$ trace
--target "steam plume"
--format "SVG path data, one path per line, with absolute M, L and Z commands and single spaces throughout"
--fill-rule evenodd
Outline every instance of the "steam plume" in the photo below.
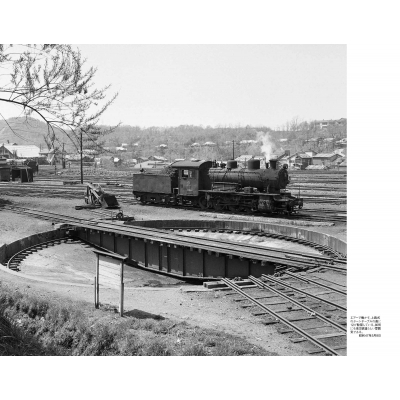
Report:
M 271 141 L 270 134 L 267 132 L 258 131 L 260 132 L 257 132 L 257 141 L 262 143 L 261 144 L 261 151 L 265 158 L 267 163 L 271 158 L 274 145 Z

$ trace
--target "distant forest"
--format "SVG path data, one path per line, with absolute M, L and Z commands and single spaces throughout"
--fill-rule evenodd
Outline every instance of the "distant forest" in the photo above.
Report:
M 327 143 L 322 140 L 308 141 L 312 139 L 321 139 L 333 137 L 336 141 L 346 137 L 346 122 L 342 125 L 331 125 L 322 129 L 313 122 L 289 123 L 280 130 L 273 130 L 266 126 L 237 126 L 233 127 L 219 126 L 214 127 L 206 126 L 183 125 L 176 127 L 155 127 L 143 128 L 136 126 L 120 126 L 113 133 L 102 138 L 108 147 L 117 147 L 124 143 L 128 144 L 128 153 L 122 157 L 147 157 L 151 155 L 163 156 L 170 160 L 178 158 L 189 158 L 226 160 L 232 158 L 234 140 L 235 157 L 242 154 L 263 155 L 259 138 L 268 134 L 268 139 L 271 145 L 273 154 L 280 154 L 289 149 L 292 154 L 299 151 L 313 150 L 317 152 L 334 150 L 334 143 Z M 240 141 L 255 140 L 259 143 L 252 143 L 240 144 Z M 204 146 L 208 142 L 216 143 L 214 147 Z M 193 146 L 196 142 L 201 146 Z
M 183 125 L 176 127 L 152 127 L 144 128 L 137 126 L 124 125 L 120 126 L 112 133 L 98 139 L 98 148 L 105 147 L 110 148 L 103 152 L 104 157 L 114 153 L 123 159 L 127 159 L 157 155 L 173 160 L 177 158 L 190 158 L 226 160 L 231 158 L 233 154 L 233 141 L 235 141 L 235 157 L 244 154 L 263 155 L 260 140 L 260 136 L 267 137 L 273 154 L 280 154 L 289 149 L 292 154 L 299 151 L 313 150 L 317 152 L 326 152 L 334 150 L 335 146 L 334 142 L 347 136 L 347 121 L 341 124 L 332 124 L 322 129 L 315 121 L 307 122 L 294 118 L 275 131 L 268 126 L 205 126 Z M 49 147 L 45 139 L 48 132 L 46 125 L 40 121 L 30 118 L 12 118 L 7 121 L 10 126 L 4 121 L 0 121 L 0 143 L 34 144 L 43 148 Z M 61 149 L 63 143 L 67 152 L 75 154 L 77 150 L 61 132 L 57 132 L 57 140 L 53 145 Z M 117 152 L 114 148 L 119 147 L 126 142 L 128 151 L 124 152 Z M 240 141 L 257 140 L 257 143 L 240 144 Z M 85 143 L 84 148 L 93 148 L 93 144 Z M 335 138 L 333 142 L 322 141 L 325 138 Z M 205 142 L 213 142 L 215 146 L 205 146 Z M 191 146 L 196 142 L 200 146 Z

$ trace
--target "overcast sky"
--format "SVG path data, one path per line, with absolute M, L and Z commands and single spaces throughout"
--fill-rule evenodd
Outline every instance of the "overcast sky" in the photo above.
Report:
M 95 83 L 98 88 L 111 84 L 110 95 L 118 91 L 119 95 L 115 102 L 102 116 L 101 123 L 111 125 L 121 122 L 127 125 L 152 126 L 176 126 L 184 124 L 203 125 L 264 125 L 275 129 L 296 116 L 303 120 L 324 119 L 334 119 L 346 117 L 346 45 L 152 45 L 78 45 L 89 66 L 98 67 Z M 1 113 L 7 118 L 21 115 L 20 107 L 2 104 Z
M 319 119 L 334 119 L 346 116 L 346 45 L 78 45 L 89 64 L 98 67 L 96 83 L 101 86 L 111 83 L 113 92 L 119 92 L 119 96 L 115 103 L 104 115 L 102 122 L 108 124 L 119 123 L 143 126 L 172 126 L 184 124 L 221 125 L 235 124 L 252 125 L 263 124 L 274 128 L 297 115 L 304 120 Z

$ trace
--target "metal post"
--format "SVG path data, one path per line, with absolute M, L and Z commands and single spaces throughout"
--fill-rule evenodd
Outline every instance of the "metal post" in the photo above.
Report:
M 124 283 L 121 283 L 120 296 L 120 316 L 123 317 L 124 309 Z
M 96 274 L 95 281 L 96 282 L 95 289 L 95 296 L 96 300 L 95 307 L 98 308 L 99 308 L 99 254 L 97 254 Z
M 81 174 L 80 172 L 81 178 L 81 184 L 83 184 L 83 144 L 82 133 L 82 129 L 80 129 L 80 148 L 81 156 L 80 160 Z
M 95 276 L 94 279 L 94 300 L 95 308 L 97 308 L 97 276 Z
M 121 318 L 123 316 L 124 302 L 124 281 L 123 283 L 124 277 L 123 272 L 124 266 L 124 262 L 121 262 L 120 267 L 120 311 L 119 309 Z
M 65 169 L 65 160 L 64 147 L 64 143 L 63 141 L 62 156 L 62 168 Z

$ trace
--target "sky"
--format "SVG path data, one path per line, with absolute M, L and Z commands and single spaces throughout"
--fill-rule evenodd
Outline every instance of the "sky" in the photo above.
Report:
M 184 124 L 203 125 L 265 125 L 274 129 L 296 116 L 303 120 L 324 119 L 334 119 L 346 117 L 346 45 L 78 45 L 89 66 L 98 67 L 95 81 L 98 86 L 112 85 L 109 94 L 119 92 L 117 100 L 105 113 L 100 123 L 112 125 L 120 122 L 125 125 L 152 126 L 176 126 Z

